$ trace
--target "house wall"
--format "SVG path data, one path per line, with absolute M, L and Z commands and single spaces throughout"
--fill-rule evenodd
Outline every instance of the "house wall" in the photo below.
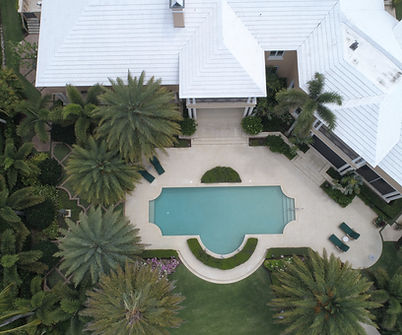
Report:
M 288 86 L 293 80 L 295 88 L 299 88 L 298 72 L 297 53 L 296 51 L 285 51 L 283 55 L 283 60 L 269 60 L 270 51 L 265 51 L 265 62 L 266 66 L 278 67 L 277 73 L 281 77 L 287 78 Z

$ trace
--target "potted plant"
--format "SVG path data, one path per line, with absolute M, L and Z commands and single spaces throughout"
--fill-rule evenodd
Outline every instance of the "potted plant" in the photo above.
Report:
M 381 228 L 385 226 L 387 222 L 386 221 L 384 217 L 383 216 L 379 216 L 375 219 L 374 220 L 374 224 L 379 228 Z

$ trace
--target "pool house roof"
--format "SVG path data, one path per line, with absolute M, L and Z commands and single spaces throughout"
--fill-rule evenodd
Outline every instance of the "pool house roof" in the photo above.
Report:
M 402 24 L 385 12 L 383 0 L 186 0 L 184 4 L 185 28 L 175 28 L 168 0 L 43 0 L 36 85 L 40 87 L 61 87 L 68 83 L 78 86 L 88 86 L 97 83 L 108 84 L 108 78 L 125 77 L 129 69 L 136 76 L 144 69 L 148 76 L 157 76 L 165 85 L 179 85 L 180 98 L 260 97 L 265 95 L 264 51 L 281 50 L 297 50 L 300 87 L 304 89 L 316 71 L 326 75 L 326 90 L 336 91 L 344 97 L 343 107 L 334 107 L 338 122 L 334 133 L 373 166 L 379 166 L 402 186 L 402 93 Z

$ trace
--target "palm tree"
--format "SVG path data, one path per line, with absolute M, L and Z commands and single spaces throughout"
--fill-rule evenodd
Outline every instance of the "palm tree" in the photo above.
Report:
M 103 88 L 99 85 L 95 85 L 89 88 L 86 99 L 84 98 L 76 87 L 67 84 L 66 90 L 70 103 L 63 108 L 62 112 L 62 116 L 63 120 L 71 121 L 74 122 L 74 126 L 76 138 L 82 143 L 86 142 L 88 135 L 88 131 L 93 121 L 92 115 L 92 111 L 95 109 L 97 104 L 99 104 L 98 97 L 103 91 Z
M 66 167 L 67 174 L 74 190 L 80 197 L 93 204 L 109 205 L 117 203 L 125 197 L 126 192 L 134 190 L 134 184 L 140 177 L 135 167 L 126 164 L 117 154 L 106 149 L 106 145 L 104 141 L 97 143 L 91 136 L 88 140 L 88 146 L 84 148 L 75 144 L 68 160 Z
M 394 330 L 402 333 L 402 267 L 391 277 L 384 268 L 381 268 L 371 272 L 371 274 L 374 278 L 375 287 L 379 289 L 373 293 L 374 299 L 375 301 L 384 305 L 383 308 L 379 309 L 378 317 L 381 327 L 387 330 Z
M 7 189 L 4 177 L 0 175 L 0 227 L 8 227 L 13 229 L 18 234 L 18 244 L 21 245 L 21 241 L 25 239 L 29 232 L 21 220 L 19 215 L 23 214 L 22 210 L 36 205 L 43 202 L 45 199 L 41 196 L 37 195 L 34 187 L 26 187 L 18 190 L 10 194 L 9 190 Z
M 44 95 L 46 96 L 41 96 L 34 102 L 26 100 L 21 102 L 17 107 L 17 112 L 25 115 L 24 119 L 20 122 L 17 128 L 17 133 L 19 136 L 31 139 L 35 134 L 43 142 L 49 141 L 49 134 L 48 130 L 51 126 L 50 122 L 51 114 L 50 110 L 48 108 L 50 101 L 50 95 Z
M 330 129 L 334 129 L 336 122 L 336 118 L 333 112 L 324 104 L 331 103 L 342 104 L 342 97 L 336 93 L 332 92 L 322 92 L 323 90 L 325 78 L 323 74 L 315 73 L 314 79 L 308 82 L 308 93 L 297 89 L 283 90 L 277 93 L 276 97 L 278 104 L 275 108 L 275 112 L 279 114 L 288 113 L 290 108 L 300 108 L 301 112 L 296 120 L 295 126 L 293 131 L 294 135 L 300 138 L 308 137 L 314 121 L 315 119 L 315 111 L 321 119 L 325 121 Z
M 143 156 L 150 158 L 155 154 L 155 148 L 162 149 L 173 145 L 175 141 L 175 136 L 181 133 L 180 126 L 177 122 L 183 120 L 174 101 L 174 95 L 161 85 L 161 80 L 155 80 L 153 76 L 148 82 L 144 83 L 145 74 L 143 71 L 139 78 L 134 78 L 128 72 L 128 82 L 126 86 L 122 79 L 110 80 L 112 87 L 99 97 L 103 104 L 96 109 L 94 115 L 101 119 L 96 131 L 97 137 L 105 139 L 109 149 L 119 152 L 124 159 L 131 162 L 139 162 Z
M 184 299 L 181 295 L 173 293 L 174 285 L 164 277 L 160 278 L 158 271 L 152 269 L 150 265 L 137 262 L 135 263 L 126 263 L 124 270 L 119 266 L 115 272 L 113 271 L 108 275 L 101 276 L 98 287 L 87 293 L 88 298 L 86 304 L 86 308 L 81 312 L 83 316 L 91 317 L 92 321 L 87 324 L 87 328 L 92 334 L 105 335 L 119 334 L 123 335 L 158 334 L 169 334 L 167 328 L 178 328 L 183 321 L 176 316 L 181 303 Z
M 304 261 L 295 256 L 293 264 L 289 264 L 286 271 L 277 273 L 279 284 L 271 286 L 276 296 L 269 304 L 277 311 L 278 322 L 287 326 L 283 334 L 336 335 L 362 335 L 366 334 L 360 323 L 374 325 L 372 321 L 374 317 L 367 309 L 380 306 L 369 300 L 370 296 L 368 292 L 372 283 L 367 281 L 357 270 L 352 269 L 349 263 L 343 263 L 332 254 L 329 258 L 325 250 L 322 258 L 317 252 L 310 251 L 307 257 Z
M 0 157 L 0 171 L 6 175 L 9 188 L 13 189 L 17 181 L 18 175 L 28 176 L 35 172 L 38 173 L 39 171 L 37 167 L 36 168 L 32 165 L 28 164 L 26 159 L 31 153 L 33 149 L 33 143 L 24 143 L 21 147 L 17 149 L 12 138 L 7 138 L 5 143 L 4 152 Z
M 68 230 L 62 230 L 63 237 L 59 240 L 59 252 L 55 255 L 63 257 L 60 269 L 65 270 L 67 276 L 72 275 L 72 279 L 76 286 L 84 279 L 85 275 L 90 275 L 92 283 L 97 283 L 100 274 L 107 273 L 112 269 L 116 269 L 119 264 L 123 264 L 128 260 L 132 260 L 143 251 L 138 234 L 138 230 L 134 225 L 130 224 L 129 220 L 113 209 L 109 209 L 103 214 L 101 208 L 95 209 L 91 208 L 87 214 L 81 213 L 79 219 L 79 225 L 67 219 Z

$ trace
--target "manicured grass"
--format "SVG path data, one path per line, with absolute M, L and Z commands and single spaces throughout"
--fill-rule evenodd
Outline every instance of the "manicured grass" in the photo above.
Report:
M 68 195 L 66 191 L 59 189 L 58 192 L 61 209 L 70 209 L 71 211 L 71 218 L 69 218 L 73 221 L 77 221 L 79 216 L 79 214 L 82 210 L 82 208 L 77 205 L 77 201 L 71 200 L 70 200 Z
M 234 183 L 241 182 L 241 179 L 238 173 L 233 169 L 229 167 L 216 167 L 210 170 L 209 170 L 202 176 L 201 181 L 203 183 Z
M 391 276 L 397 271 L 399 266 L 402 266 L 402 248 L 398 251 L 395 247 L 395 242 L 383 242 L 383 248 L 382 253 L 380 259 L 372 266 L 367 270 L 375 270 L 379 268 L 384 268 Z
M 257 238 L 249 238 L 241 251 L 236 254 L 232 257 L 219 259 L 209 255 L 210 254 L 205 253 L 201 246 L 196 238 L 186 240 L 190 249 L 196 258 L 206 265 L 212 267 L 224 270 L 232 269 L 239 265 L 244 263 L 250 258 L 254 251 L 258 242 Z
M 62 143 L 59 143 L 54 146 L 54 150 L 53 153 L 56 158 L 60 161 L 62 161 L 67 155 L 70 151 L 70 148 L 66 145 Z
M 176 281 L 177 291 L 183 294 L 186 298 L 182 304 L 183 308 L 178 315 L 185 320 L 181 327 L 170 331 L 172 335 L 262 335 L 279 335 L 282 329 L 279 325 L 273 323 L 272 312 L 267 305 L 272 297 L 268 272 L 262 267 L 249 277 L 237 283 L 226 285 L 210 283 L 197 278 L 182 265 L 169 277 Z

